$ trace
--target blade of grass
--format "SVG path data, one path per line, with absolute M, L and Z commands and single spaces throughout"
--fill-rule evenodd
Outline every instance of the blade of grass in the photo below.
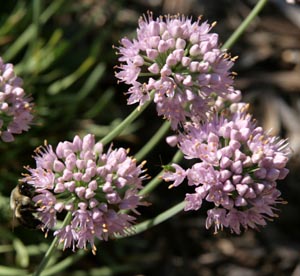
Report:
M 24 2 L 20 1 L 18 1 L 16 5 L 14 10 L 11 12 L 7 18 L 4 23 L 1 24 L 0 29 L 0 37 L 2 37 L 10 33 L 26 14 L 25 10 L 25 6 Z
M 0 276 L 20 276 L 27 275 L 27 271 L 23 269 L 20 269 L 12 267 L 2 266 L 0 264 Z
M 103 109 L 110 102 L 114 95 L 114 91 L 111 87 L 110 89 L 108 89 L 103 93 L 101 95 L 92 107 L 84 114 L 84 118 L 93 118 L 97 116 Z
M 29 264 L 29 256 L 27 250 L 25 246 L 21 240 L 17 238 L 15 238 L 13 242 L 13 245 L 16 251 L 16 264 L 21 267 L 23 268 L 27 268 Z
M 26 45 L 34 38 L 35 32 L 35 28 L 33 24 L 30 24 L 26 29 L 19 37 L 6 51 L 3 55 L 4 60 L 12 60 L 24 47 Z M 53 1 L 41 15 L 40 20 L 40 24 L 44 24 L 48 21 L 50 17 L 58 11 L 65 2 L 64 0 L 55 0 L 57 1 Z
M 73 84 L 81 77 L 94 65 L 95 61 L 96 60 L 92 57 L 87 57 L 79 67 L 79 68 L 72 73 L 66 77 L 55 82 L 49 87 L 48 92 L 51 95 L 55 95 L 68 88 Z

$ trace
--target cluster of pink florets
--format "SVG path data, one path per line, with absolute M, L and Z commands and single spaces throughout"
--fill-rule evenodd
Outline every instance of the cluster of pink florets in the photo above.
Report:
M 55 152 L 50 145 L 43 148 L 38 148 L 35 155 L 36 168 L 28 168 L 29 174 L 21 180 L 33 186 L 36 194 L 33 199 L 37 208 L 38 218 L 43 224 L 42 228 L 46 231 L 53 228 L 57 222 L 57 214 L 64 212 L 71 212 L 72 218 L 68 224 L 54 233 L 58 237 L 64 248 L 86 248 L 87 243 L 91 243 L 93 251 L 96 250 L 94 239 L 106 240 L 116 234 L 125 235 L 128 228 L 135 221 L 135 217 L 123 211 L 132 211 L 137 214 L 136 208 L 143 203 L 142 198 L 138 193 L 142 187 L 142 182 L 145 177 L 142 165 L 137 165 L 135 160 L 128 156 L 128 152 L 124 148 L 110 149 L 105 154 L 101 143 L 95 143 L 94 135 L 88 134 L 81 140 L 77 135 L 72 142 L 67 141 L 59 143 Z
M 16 76 L 14 72 L 14 68 L 12 64 L 4 63 L 0 56 L 0 135 L 1 139 L 5 142 L 12 142 L 14 139 L 14 135 L 22 133 L 24 131 L 28 131 L 30 125 L 33 119 L 32 110 L 31 98 L 27 97 L 22 87 L 22 79 Z
M 137 31 L 137 38 L 132 40 L 124 37 L 121 41 L 121 46 L 118 48 L 120 65 L 116 77 L 130 86 L 128 92 L 129 96 L 128 104 L 138 103 L 141 105 L 150 99 L 150 92 L 155 90 L 154 97 L 158 114 L 171 121 L 172 128 L 176 129 L 189 120 L 195 121 L 206 118 L 207 113 L 213 105 L 217 96 L 225 97 L 229 94 L 238 94 L 232 87 L 233 79 L 230 69 L 233 65 L 233 61 L 227 53 L 219 48 L 218 34 L 210 32 L 213 26 L 205 22 L 200 24 L 200 18 L 195 22 L 183 16 L 170 16 L 154 18 L 150 12 L 147 17 L 142 17 L 139 21 L 139 27 Z
M 254 228 L 258 225 L 266 225 L 266 220 L 276 216 L 274 205 L 282 202 L 280 191 L 276 187 L 276 181 L 285 178 L 288 172 L 286 166 L 290 152 L 286 141 L 270 136 L 260 127 L 256 126 L 252 118 L 247 112 L 247 106 L 239 104 L 232 114 L 216 116 L 201 126 L 192 124 L 186 125 L 185 133 L 178 136 L 179 147 L 187 159 L 192 159 L 196 161 L 192 167 L 185 170 L 177 164 L 173 165 L 172 170 L 167 171 L 163 176 L 165 181 L 173 181 L 171 187 L 178 186 L 186 179 L 188 185 L 194 187 L 194 193 L 187 194 L 185 199 L 186 203 L 185 210 L 198 210 L 204 200 L 211 203 L 213 208 L 208 210 L 206 224 L 207 228 L 214 225 L 216 231 L 228 227 L 237 234 L 241 233 L 241 228 Z

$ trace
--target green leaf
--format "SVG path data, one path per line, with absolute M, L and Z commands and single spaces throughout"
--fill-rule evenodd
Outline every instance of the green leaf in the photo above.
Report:
M 26 270 L 21 269 L 17 269 L 12 267 L 1 266 L 0 264 L 0 276 L 18 276 L 27 275 L 27 274 Z
M 65 90 L 71 86 L 73 84 L 81 77 L 92 67 L 95 62 L 95 58 L 89 57 L 84 60 L 84 61 L 79 67 L 78 69 L 71 74 L 66 77 L 55 82 L 49 87 L 48 91 L 50 95 L 55 95 Z
M 13 245 L 16 251 L 16 261 L 17 265 L 24 268 L 28 267 L 29 263 L 29 256 L 26 248 L 22 241 L 19 239 L 15 238 L 13 241 Z

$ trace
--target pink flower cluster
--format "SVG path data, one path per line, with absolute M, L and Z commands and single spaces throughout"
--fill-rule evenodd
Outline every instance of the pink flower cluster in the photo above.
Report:
M 33 119 L 32 110 L 31 98 L 27 97 L 22 87 L 22 80 L 15 75 L 13 65 L 4 63 L 0 56 L 0 135 L 1 139 L 5 142 L 12 142 L 14 139 L 14 135 L 22 133 L 24 131 L 28 131 L 29 127 Z
M 165 16 L 154 18 L 152 13 L 140 18 L 136 39 L 123 38 L 118 49 L 120 65 L 116 77 L 121 81 L 130 86 L 128 104 L 138 103 L 142 105 L 150 99 L 150 93 L 154 93 L 154 99 L 158 114 L 171 122 L 172 130 L 180 131 L 166 140 L 172 147 L 177 144 L 187 159 L 192 159 L 196 162 L 190 169 L 184 169 L 176 163 L 166 169 L 162 179 L 173 182 L 170 187 L 178 186 L 184 181 L 195 188 L 194 192 L 186 195 L 186 203 L 185 210 L 199 210 L 204 200 L 210 202 L 213 208 L 208 211 L 207 228 L 215 224 L 215 231 L 227 227 L 236 233 L 240 233 L 242 228 L 254 228 L 258 225 L 265 225 L 267 219 L 275 216 L 275 205 L 282 202 L 276 182 L 286 177 L 288 171 L 285 167 L 289 157 L 289 149 L 286 141 L 273 137 L 256 125 L 247 110 L 247 105 L 241 102 L 241 92 L 233 88 L 233 75 L 230 71 L 235 59 L 219 48 L 218 34 L 210 32 L 213 26 L 206 22 L 200 23 L 200 18 L 195 22 L 183 16 Z
M 87 243 L 91 244 L 94 253 L 96 249 L 94 239 L 105 240 L 117 233 L 124 236 L 128 227 L 135 221 L 135 217 L 123 211 L 130 210 L 137 214 L 136 208 L 144 203 L 138 193 L 142 186 L 142 182 L 145 177 L 142 163 L 138 167 L 135 160 L 128 156 L 128 152 L 124 148 L 110 149 L 105 153 L 101 143 L 95 143 L 94 135 L 88 134 L 82 140 L 76 135 L 72 142 L 67 141 L 59 143 L 55 152 L 50 145 L 37 149 L 35 158 L 36 162 L 36 168 L 28 168 L 29 173 L 21 180 L 33 186 L 36 194 L 33 199 L 37 207 L 37 214 L 47 232 L 56 225 L 58 214 L 66 211 L 72 213 L 72 218 L 68 224 L 54 233 L 58 237 L 64 248 L 86 248 Z
M 264 131 L 261 127 L 257 126 L 252 118 L 247 112 L 247 105 L 241 103 L 232 105 L 232 111 L 220 116 L 216 116 L 202 125 L 192 124 L 186 124 L 184 133 L 180 134 L 178 138 L 180 150 L 184 153 L 186 159 L 192 159 L 196 161 L 192 167 L 185 170 L 177 164 L 173 164 L 171 169 L 167 170 L 163 176 L 163 180 L 173 182 L 170 187 L 178 186 L 186 179 L 189 186 L 194 187 L 194 192 L 186 195 L 186 200 L 185 210 L 198 210 L 204 200 L 212 204 L 212 209 L 208 210 L 206 224 L 207 229 L 213 225 L 216 232 L 224 227 L 228 227 L 237 234 L 241 233 L 241 228 L 254 228 L 258 225 L 266 225 L 266 220 L 275 217 L 275 205 L 283 202 L 280 196 L 280 192 L 277 188 L 276 181 L 285 178 L 288 172 L 286 166 L 290 152 L 286 141 L 270 135 Z
M 132 40 L 124 37 L 121 41 L 121 45 L 118 49 L 120 65 L 116 77 L 130 86 L 128 92 L 129 96 L 128 104 L 138 103 L 142 105 L 150 99 L 149 92 L 155 91 L 154 99 L 158 114 L 171 121 L 172 128 L 176 129 L 188 120 L 195 121 L 206 118 L 207 113 L 214 104 L 216 96 L 225 97 L 229 94 L 234 96 L 237 92 L 232 88 L 233 80 L 230 70 L 233 65 L 233 61 L 227 53 L 219 48 L 218 35 L 210 32 L 212 26 L 205 22 L 200 24 L 200 18 L 195 22 L 183 16 L 167 16 L 154 19 L 150 12 L 147 19 L 145 16 L 139 20 L 139 27 L 137 31 L 137 38 Z

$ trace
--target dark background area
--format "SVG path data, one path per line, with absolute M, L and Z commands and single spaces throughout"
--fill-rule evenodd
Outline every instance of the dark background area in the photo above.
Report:
M 24 170 L 22 166 L 34 164 L 31 156 L 35 147 L 47 139 L 49 144 L 55 145 L 60 141 L 72 139 L 75 133 L 82 134 L 93 132 L 100 139 L 132 111 L 136 106 L 127 106 L 125 92 L 129 88 L 122 84 L 118 84 L 114 74 L 114 67 L 118 62 L 113 48 L 123 36 L 134 37 L 138 18 L 149 9 L 156 15 L 181 13 L 196 18 L 200 15 L 210 23 L 217 21 L 214 31 L 220 35 L 220 41 L 224 42 L 250 12 L 257 1 L 219 0 L 153 0 L 117 1 L 107 0 L 41 1 L 41 14 L 55 1 L 59 7 L 45 22 L 41 19 L 38 33 L 13 52 L 16 43 L 31 26 L 35 12 L 29 1 L 20 1 L 1 2 L 0 17 L 0 54 L 6 62 L 15 63 L 19 76 L 23 78 L 26 91 L 32 94 L 35 102 L 37 119 L 31 131 L 18 137 L 13 144 L 0 144 L 1 155 L 0 174 L 1 246 L 12 243 L 14 250 L 1 253 L 0 264 L 15 267 L 21 266 L 17 258 L 16 238 L 31 252 L 41 252 L 37 254 L 29 253 L 30 261 L 26 268 L 33 269 L 39 262 L 47 243 L 51 241 L 51 235 L 45 240 L 43 235 L 17 226 L 12 230 L 12 215 L 8 208 L 8 199 L 11 190 Z M 287 4 L 282 0 L 271 0 L 231 50 L 232 56 L 239 56 L 233 69 L 237 74 L 235 87 L 242 90 L 244 101 L 250 102 L 254 116 L 265 129 L 271 129 L 271 133 L 289 139 L 293 152 L 289 165 L 290 173 L 286 180 L 278 184 L 287 205 L 280 206 L 279 217 L 258 231 L 250 230 L 240 235 L 233 235 L 227 230 L 214 235 L 212 229 L 205 230 L 206 205 L 198 212 L 183 212 L 164 223 L 139 235 L 124 239 L 99 244 L 96 257 L 89 252 L 65 271 L 55 275 L 197 275 L 201 276 L 224 275 L 237 276 L 300 275 L 300 83 L 300 6 Z M 156 116 L 155 106 L 151 106 L 136 122 L 114 141 L 114 146 L 130 147 L 132 155 L 139 150 L 161 125 L 162 119 Z M 149 197 L 152 206 L 139 209 L 143 219 L 151 218 L 181 201 L 189 190 L 182 185 L 176 189 L 168 190 L 168 184 L 162 183 Z M 169 162 L 174 152 L 162 141 L 147 158 L 149 174 L 154 175 L 161 170 L 161 165 Z M 76 253 L 67 250 L 56 255 L 57 261 Z M 38 245 L 38 251 L 34 251 L 33 245 Z M 94 76 L 95 81 L 86 81 Z

